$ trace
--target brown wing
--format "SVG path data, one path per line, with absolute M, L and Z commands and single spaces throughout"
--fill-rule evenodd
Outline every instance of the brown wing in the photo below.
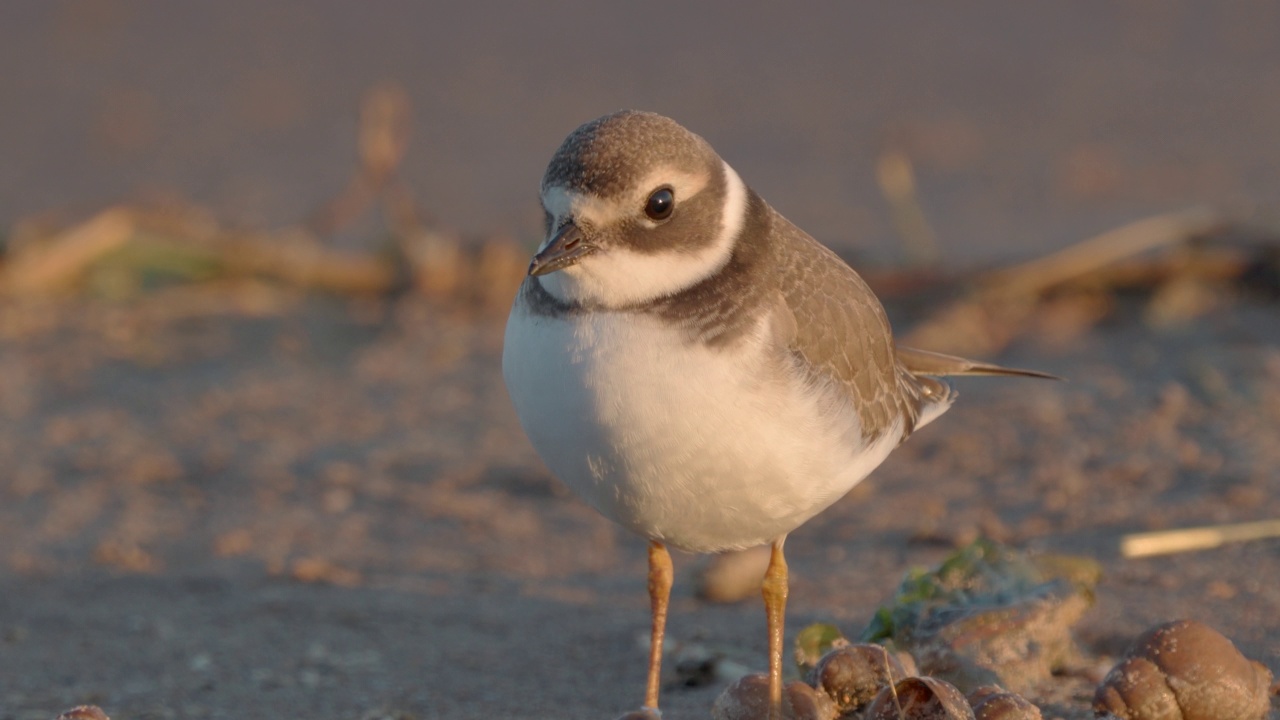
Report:
M 859 275 L 834 253 L 774 212 L 772 218 L 779 286 L 786 304 L 795 318 L 795 334 L 791 345 L 813 371 L 844 386 L 862 421 L 862 434 L 867 439 L 877 438 L 901 420 L 904 439 L 915 427 L 921 415 L 932 405 L 950 404 L 951 395 L 946 385 L 938 381 L 918 379 L 899 364 L 889 322 L 882 305 Z

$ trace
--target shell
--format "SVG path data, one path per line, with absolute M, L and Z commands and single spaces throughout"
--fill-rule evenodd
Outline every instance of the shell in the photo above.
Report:
M 841 715 L 859 710 L 871 702 L 882 689 L 905 678 L 908 674 L 897 658 L 882 646 L 873 644 L 856 644 L 834 649 L 820 659 L 809 675 L 809 683 L 827 695 L 834 702 Z
M 750 674 L 733 683 L 716 699 L 711 712 L 713 720 L 766 720 L 768 716 L 768 676 L 764 674 Z M 834 704 L 824 694 L 799 681 L 792 681 L 783 687 L 783 717 L 787 720 L 835 720 L 837 713 Z
M 1270 707 L 1269 692 L 1272 676 L 1267 668 L 1244 657 L 1229 639 L 1204 624 L 1188 620 L 1179 620 L 1153 628 L 1140 637 L 1098 687 L 1092 706 L 1097 714 L 1109 712 L 1125 720 L 1258 720 L 1266 715 Z
M 956 687 L 940 679 L 929 677 L 910 677 L 901 681 L 895 686 L 886 688 L 878 694 L 866 711 L 865 720 L 976 720 L 974 713 L 964 696 Z
M 1006 691 L 997 686 L 983 686 L 970 693 L 968 699 L 977 720 L 1042 720 L 1042 715 L 1038 707 L 1017 693 Z

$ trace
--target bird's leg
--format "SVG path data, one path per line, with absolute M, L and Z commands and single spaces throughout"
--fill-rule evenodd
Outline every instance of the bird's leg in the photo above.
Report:
M 763 580 L 762 589 L 766 612 L 769 641 L 769 720 L 782 720 L 782 662 L 784 631 L 785 609 L 788 593 L 788 573 L 783 551 L 785 536 L 773 542 L 770 561 Z
M 660 684 L 660 675 L 665 628 L 668 611 L 669 596 L 673 581 L 673 568 L 671 558 L 665 546 L 658 541 L 650 541 L 648 557 L 649 564 L 648 587 L 651 600 L 652 622 L 649 670 L 644 706 L 657 710 Z

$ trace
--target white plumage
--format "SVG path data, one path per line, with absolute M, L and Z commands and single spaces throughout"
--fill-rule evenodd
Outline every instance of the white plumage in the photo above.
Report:
M 901 435 L 900 426 L 868 446 L 863 441 L 857 415 L 835 387 L 809 381 L 771 344 L 767 316 L 747 341 L 730 352 L 688 341 L 677 329 L 659 319 L 602 311 L 561 318 L 536 316 L 517 308 L 507 326 L 503 373 L 528 436 L 552 472 L 601 513 L 642 536 L 686 550 L 704 552 L 756 546 L 784 535 L 841 497 L 889 455 Z

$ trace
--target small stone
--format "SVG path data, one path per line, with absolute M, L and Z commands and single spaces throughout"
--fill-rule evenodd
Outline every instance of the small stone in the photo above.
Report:
M 714 555 L 703 569 L 698 579 L 698 595 L 709 602 L 732 603 L 758 597 L 761 592 L 761 583 L 771 557 L 771 550 L 767 545 L 740 551 Z
M 934 570 L 909 573 L 892 602 L 878 611 L 862 637 L 872 642 L 887 638 L 911 652 L 921 671 L 952 683 L 966 692 L 990 683 L 1025 692 L 1074 662 L 1080 655 L 1070 630 L 1092 604 L 1091 584 L 1097 581 L 1096 563 L 1070 558 L 1038 559 L 983 539 L 952 554 Z

